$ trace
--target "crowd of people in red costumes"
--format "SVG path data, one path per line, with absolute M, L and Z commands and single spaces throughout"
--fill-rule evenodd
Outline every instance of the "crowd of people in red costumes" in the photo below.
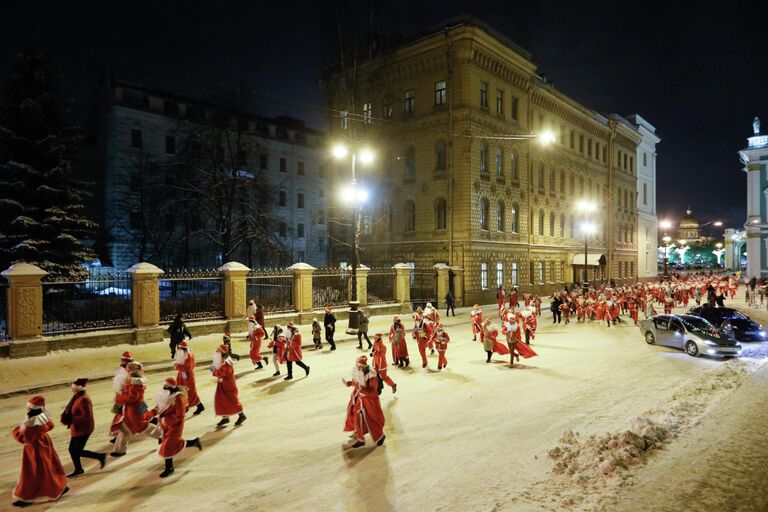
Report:
M 170 342 L 177 375 L 164 380 L 151 410 L 144 400 L 147 383 L 141 363 L 134 361 L 131 352 L 124 352 L 112 383 L 115 393 L 114 416 L 110 429 L 114 446 L 110 456 L 117 457 L 125 455 L 130 440 L 141 434 L 158 439 L 158 453 L 166 462 L 160 477 L 167 477 L 174 473 L 173 458 L 188 446 L 203 450 L 200 438 L 185 440 L 183 434 L 185 416 L 191 407 L 195 416 L 206 410 L 196 390 L 194 353 L 184 337 L 192 337 L 181 322 L 177 327 L 182 336 Z M 418 307 L 412 316 L 413 327 L 409 329 L 399 316 L 395 316 L 388 333 L 376 333 L 368 348 L 370 355 L 357 356 L 350 380 L 342 377 L 342 384 L 353 389 L 347 405 L 344 428 L 355 439 L 352 448 L 363 447 L 367 433 L 379 447 L 384 443 L 384 419 L 379 397 L 386 384 L 395 394 L 397 385 L 388 373 L 388 360 L 401 369 L 411 366 L 408 339 L 416 342 L 422 368 L 429 367 L 428 354 L 437 354 L 437 371 L 448 367 L 447 349 L 451 340 L 442 323 L 437 309 L 428 303 L 424 308 Z M 660 312 L 670 313 L 673 307 L 688 307 L 691 303 L 721 305 L 726 296 L 735 297 L 738 281 L 735 276 L 689 275 L 674 277 L 668 281 L 640 282 L 619 286 L 604 285 L 586 290 L 565 288 L 549 297 L 553 323 L 605 322 L 608 327 L 628 316 L 636 325 L 641 314 L 648 318 Z M 18 484 L 13 493 L 14 505 L 21 507 L 42 501 L 56 500 L 68 491 L 67 479 L 84 474 L 80 457 L 93 458 L 104 466 L 107 454 L 87 451 L 85 446 L 94 429 L 93 410 L 87 391 L 88 379 L 81 378 L 72 383 L 73 397 L 61 415 L 61 421 L 71 432 L 70 452 L 75 470 L 66 476 L 48 433 L 54 426 L 53 418 L 45 408 L 45 398 L 37 395 L 29 401 L 24 422 L 13 430 L 13 437 L 24 446 L 21 473 Z M 488 364 L 494 354 L 509 356 L 509 367 L 514 368 L 520 357 L 529 358 L 537 355 L 532 346 L 542 314 L 542 299 L 537 295 L 519 292 L 514 286 L 509 292 L 500 287 L 497 294 L 498 325 L 475 304 L 470 313 L 472 339 L 482 345 Z M 247 420 L 239 396 L 233 367 L 240 356 L 232 352 L 230 335 L 224 334 L 224 341 L 216 350 L 210 370 L 217 383 L 214 399 L 214 411 L 221 419 L 216 426 L 223 429 L 235 415 L 235 427 Z M 287 326 L 287 337 L 280 325 L 275 325 L 268 343 L 277 377 L 282 363 L 287 365 L 287 381 L 293 378 L 293 365 L 301 367 L 309 377 L 310 367 L 303 363 L 302 340 L 298 327 L 291 322 Z M 251 314 L 249 323 L 250 359 L 258 370 L 270 364 L 260 353 L 267 331 L 262 316 Z M 328 307 L 325 316 L 326 340 L 334 351 L 335 318 Z M 312 328 L 315 348 L 321 347 L 319 325 Z M 390 345 L 389 351 L 383 341 L 386 335 Z

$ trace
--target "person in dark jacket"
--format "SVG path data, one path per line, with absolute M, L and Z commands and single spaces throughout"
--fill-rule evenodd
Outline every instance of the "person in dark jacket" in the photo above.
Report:
M 334 340 L 336 317 L 333 315 L 331 306 L 326 306 L 325 309 L 324 323 L 325 331 L 325 340 L 329 343 L 331 352 L 332 351 L 336 350 L 336 346 Z
M 265 310 L 263 304 L 258 304 L 256 307 L 255 320 L 264 330 L 266 334 L 267 330 L 265 323 Z
M 449 312 L 450 310 L 455 318 L 455 298 L 453 292 L 449 289 L 445 296 L 446 308 L 446 317 L 449 316 Z
M 177 314 L 171 324 L 169 325 L 168 330 L 170 337 L 170 343 L 171 359 L 175 359 L 176 350 L 179 343 L 184 340 L 185 336 L 191 340 L 192 336 L 184 323 L 180 314 Z
M 85 450 L 85 446 L 94 429 L 93 409 L 91 401 L 86 392 L 88 379 L 80 378 L 72 383 L 73 396 L 69 402 L 61 416 L 61 422 L 70 429 L 71 437 L 69 448 L 69 452 L 74 465 L 74 471 L 66 477 L 71 478 L 85 473 L 81 463 L 81 457 L 91 458 L 99 461 L 101 469 L 105 466 L 106 454 Z
M 362 350 L 362 338 L 364 337 L 366 340 L 368 345 L 368 349 L 372 349 L 372 344 L 368 336 L 369 318 L 365 314 L 364 310 L 362 308 L 358 310 L 358 331 L 357 335 L 358 339 L 358 348 Z

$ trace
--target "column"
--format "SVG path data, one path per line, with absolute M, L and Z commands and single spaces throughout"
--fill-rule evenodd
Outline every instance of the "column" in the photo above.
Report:
M 396 270 L 395 277 L 395 295 L 396 299 L 402 306 L 402 312 L 410 311 L 412 308 L 410 301 L 410 280 L 412 271 L 411 267 L 403 263 L 399 263 L 391 267 Z
M 12 340 L 9 349 L 11 358 L 35 356 L 48 354 L 48 347 L 47 340 L 42 337 L 43 315 L 43 298 L 41 280 L 48 273 L 37 266 L 25 263 L 16 263 L 1 273 L 9 282 L 8 294 L 7 317 L 9 333 Z
M 464 269 L 459 266 L 452 266 L 450 268 L 454 275 L 454 289 L 453 287 L 455 302 L 455 307 L 464 307 Z
M 132 317 L 135 330 L 134 339 L 134 344 L 148 343 L 158 341 L 162 341 L 164 329 L 159 326 L 160 314 L 159 276 L 163 274 L 163 270 L 150 263 L 142 262 L 134 265 L 126 271 L 132 275 Z
M 293 303 L 295 311 L 299 314 L 299 322 L 304 324 L 303 319 L 311 319 L 313 306 L 312 283 L 312 276 L 315 268 L 308 264 L 304 263 L 297 263 L 289 267 L 293 273 Z
M 735 270 L 734 261 L 734 250 L 733 237 L 735 233 L 735 229 L 729 228 L 724 231 L 724 247 L 725 252 L 723 256 L 724 257 L 723 261 L 724 269 L 731 270 Z
M 443 263 L 438 263 L 433 266 L 437 273 L 437 304 L 434 305 L 440 310 L 445 308 L 445 295 L 447 294 L 449 287 L 449 277 L 450 267 Z
M 246 278 L 247 274 L 251 269 L 244 265 L 238 262 L 229 262 L 217 269 L 222 272 L 224 277 L 224 309 L 225 317 L 228 321 L 228 332 L 243 332 L 247 330 L 247 326 L 246 311 L 247 307 L 246 288 Z
M 367 279 L 370 268 L 365 265 L 359 264 L 357 271 L 357 292 L 358 302 L 362 305 L 367 305 Z

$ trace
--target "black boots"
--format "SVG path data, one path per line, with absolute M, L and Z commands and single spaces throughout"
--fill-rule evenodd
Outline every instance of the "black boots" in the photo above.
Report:
M 235 422 L 235 426 L 239 426 L 247 419 L 244 413 L 242 412 L 240 412 L 237 421 Z
M 198 415 L 202 413 L 205 409 L 204 405 L 201 403 L 199 403 L 196 408 L 196 409 L 193 413 L 193 415 Z
M 216 426 L 219 427 L 223 427 L 228 424 L 230 420 L 229 419 L 228 417 L 223 417 L 217 424 Z
M 187 440 L 186 442 L 186 446 L 189 447 L 196 447 L 200 450 L 202 450 L 202 446 L 199 437 L 192 440 Z
M 160 478 L 165 478 L 171 475 L 174 471 L 173 462 L 172 458 L 167 458 L 169 459 L 165 459 L 165 470 L 160 474 Z

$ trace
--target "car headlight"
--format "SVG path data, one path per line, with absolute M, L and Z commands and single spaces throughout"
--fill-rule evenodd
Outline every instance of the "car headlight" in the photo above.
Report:
M 716 342 L 709 340 L 704 340 L 704 343 L 707 345 L 712 346 L 716 346 L 717 344 Z

